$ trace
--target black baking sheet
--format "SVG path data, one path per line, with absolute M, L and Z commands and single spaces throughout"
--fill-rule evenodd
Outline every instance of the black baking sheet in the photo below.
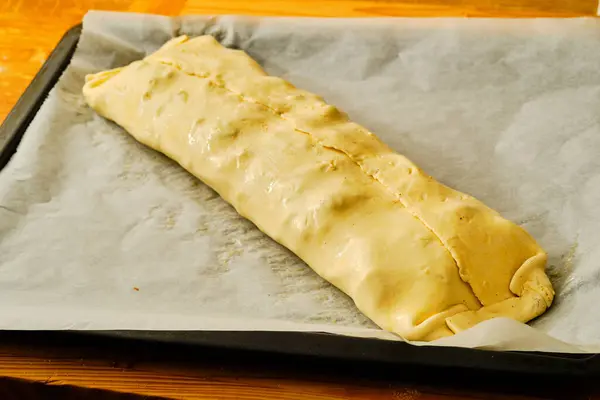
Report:
M 175 345 L 199 348 L 218 348 L 224 351 L 249 351 L 281 356 L 310 358 L 347 363 L 372 363 L 415 368 L 433 368 L 437 370 L 458 370 L 467 373 L 512 374 L 517 376 L 596 379 L 600 378 L 600 354 L 578 355 L 524 352 L 501 352 L 449 347 L 415 346 L 400 342 L 348 337 L 322 333 L 246 331 L 76 331 L 66 332 L 53 332 L 53 335 L 85 337 L 90 340 L 114 340 L 141 343 L 153 343 L 158 346 Z M 66 33 L 0 127 L 0 137 L 8 138 L 0 151 L 0 170 L 8 163 L 30 123 L 51 89 L 56 83 L 72 57 L 81 33 L 81 26 L 77 25 Z

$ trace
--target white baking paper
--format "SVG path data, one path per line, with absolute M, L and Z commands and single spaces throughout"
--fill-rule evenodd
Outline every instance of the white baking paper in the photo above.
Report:
M 83 103 L 81 91 L 85 74 L 127 64 L 150 53 L 176 34 L 212 34 L 225 45 L 244 49 L 270 73 L 323 96 L 444 183 L 475 196 L 523 226 L 549 251 L 549 273 L 558 295 L 551 310 L 528 326 L 504 319 L 488 321 L 468 331 L 432 344 L 487 348 L 499 350 L 539 350 L 569 352 L 600 352 L 600 219 L 600 19 L 534 20 L 450 19 L 322 19 L 217 17 L 194 16 L 175 18 L 129 14 L 91 12 L 84 20 L 84 32 L 73 61 L 35 118 L 10 164 L 0 174 L 0 329 L 290 330 L 318 331 L 399 340 L 393 335 L 379 330 L 354 307 L 351 300 L 317 276 L 296 257 L 257 230 L 207 187 L 168 159 L 139 144 L 117 126 L 99 117 Z

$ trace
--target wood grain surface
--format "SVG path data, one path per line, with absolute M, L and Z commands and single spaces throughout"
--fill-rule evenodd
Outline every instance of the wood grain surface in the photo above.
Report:
M 528 400 L 553 398 L 578 399 L 593 399 L 594 391 L 578 383 L 561 382 L 561 387 L 553 388 L 545 387 L 544 382 L 528 377 L 520 382 L 506 379 L 494 380 L 485 375 L 479 377 L 472 372 L 467 375 L 458 371 L 445 371 L 443 376 L 433 370 L 369 365 L 356 365 L 282 356 L 267 356 L 249 352 L 237 352 L 218 349 L 176 347 L 154 343 L 131 342 L 102 338 L 91 339 L 85 336 L 72 334 L 66 337 L 51 333 L 18 333 L 0 332 L 0 376 L 18 378 L 53 385 L 72 385 L 93 389 L 109 389 L 121 392 L 187 399 L 284 399 L 305 400 L 309 399 L 330 400 L 337 399 L 404 400 L 456 400 L 461 399 Z
M 489 391 L 455 390 L 435 387 L 436 377 L 431 377 L 432 386 L 421 387 L 339 378 L 325 380 L 304 374 L 300 377 L 290 369 L 283 375 L 245 363 L 243 369 L 234 363 L 222 364 L 217 357 L 208 362 L 139 361 L 139 356 L 122 347 L 118 353 L 86 347 L 63 347 L 38 341 L 34 344 L 26 341 L 17 343 L 3 340 L 0 344 L 0 376 L 31 380 L 53 385 L 75 385 L 83 387 L 174 398 L 217 399 L 391 399 L 399 400 L 454 399 L 523 399 L 532 397 L 493 394 Z M 88 9 L 142 12 L 175 15 L 196 13 L 346 17 L 401 16 L 462 16 L 517 17 L 546 16 L 566 17 L 595 15 L 598 7 L 596 0 L 303 0 L 2 0 L 0 5 L 0 122 L 5 117 L 65 31 L 79 22 Z

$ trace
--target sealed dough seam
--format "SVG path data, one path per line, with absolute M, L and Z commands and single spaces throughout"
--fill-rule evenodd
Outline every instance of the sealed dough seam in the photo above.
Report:
M 309 132 L 297 128 L 293 120 L 290 120 L 284 117 L 281 112 L 265 104 L 248 97 L 231 89 L 221 82 L 211 79 L 209 74 L 201 74 L 185 71 L 178 65 L 174 63 L 161 60 L 157 60 L 158 63 L 174 68 L 180 72 L 193 77 L 210 81 L 214 85 L 231 93 L 239 97 L 242 101 L 252 103 L 261 106 L 270 111 L 275 115 L 293 125 L 293 129 L 299 133 L 308 135 L 323 148 L 343 154 L 359 167 L 363 173 L 382 186 L 397 199 L 400 204 L 429 231 L 436 237 L 443 247 L 448 253 L 452 259 L 458 271 L 460 271 L 460 267 L 455 256 L 445 241 L 416 213 L 402 200 L 402 196 L 397 193 L 375 177 L 374 175 L 365 170 L 364 166 L 360 162 L 356 161 L 352 155 L 341 149 L 323 144 L 322 142 Z M 468 285 L 475 298 L 482 304 L 481 301 L 473 290 L 470 285 Z M 150 62 L 154 60 L 144 60 Z

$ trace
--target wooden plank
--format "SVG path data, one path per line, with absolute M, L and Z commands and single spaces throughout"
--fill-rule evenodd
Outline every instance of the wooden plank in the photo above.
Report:
M 288 15 L 322 17 L 365 17 L 398 16 L 420 17 L 427 16 L 474 16 L 497 17 L 537 17 L 544 16 L 565 17 L 587 15 L 593 15 L 596 11 L 597 5 L 596 1 L 532 0 L 378 0 L 263 0 L 252 2 L 244 0 L 206 0 L 202 1 L 187 1 L 183 9 L 183 13 L 270 15 Z
M 394 400 L 448 400 L 471 399 L 510 400 L 532 400 L 536 397 L 506 395 L 436 387 L 417 386 L 383 381 L 377 382 L 371 380 L 325 373 L 315 365 L 315 372 L 306 367 L 260 360 L 232 359 L 230 353 L 220 357 L 218 352 L 196 355 L 190 358 L 174 356 L 154 351 L 149 354 L 142 348 L 127 348 L 125 344 L 107 348 L 104 343 L 98 348 L 58 345 L 43 345 L 34 341 L 32 346 L 25 345 L 26 339 L 16 343 L 0 345 L 0 376 L 23 379 L 54 385 L 70 385 L 146 395 L 194 399 L 281 399 L 304 400 L 310 399 L 331 400 L 345 399 Z M 399 367 L 397 376 L 400 380 L 407 373 Z

